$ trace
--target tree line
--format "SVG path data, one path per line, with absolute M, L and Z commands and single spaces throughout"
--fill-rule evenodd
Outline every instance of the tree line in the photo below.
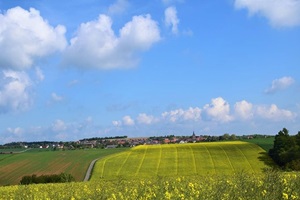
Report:
M 288 170 L 293 170 L 300 171 L 300 131 L 295 135 L 291 136 L 286 128 L 283 128 L 275 137 L 273 148 L 269 150 L 269 154 L 272 159 L 283 169 Z

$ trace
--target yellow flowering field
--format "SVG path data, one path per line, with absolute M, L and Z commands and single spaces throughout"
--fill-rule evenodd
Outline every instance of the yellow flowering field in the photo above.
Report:
M 59 184 L 47 184 L 11 186 L 4 186 L 0 187 L 0 199 L 6 200 L 10 199 L 15 200 L 22 200 L 26 199 L 35 200 L 47 199 L 72 200 L 76 199 L 80 200 L 109 199 L 107 200 L 138 199 L 196 199 L 205 200 L 216 199 L 220 200 L 245 199 L 258 200 L 265 199 L 269 200 L 280 199 L 300 199 L 300 178 L 299 174 L 285 174 L 274 171 L 268 171 L 258 176 L 254 174 L 244 173 L 239 173 L 232 175 L 226 175 L 220 176 L 216 175 L 204 176 L 206 175 L 196 176 L 161 177 L 142 179 L 126 179 L 108 180 L 100 179 L 96 181 L 67 183 Z
M 98 161 L 95 166 L 91 180 L 98 180 L 99 178 L 114 179 L 118 177 L 128 178 L 135 177 L 172 176 L 184 176 L 210 174 L 229 175 L 241 171 L 252 173 L 261 173 L 264 168 L 269 167 L 266 163 L 272 163 L 271 159 L 267 156 L 265 151 L 255 144 L 238 141 L 233 141 L 231 142 L 221 142 L 199 143 L 176 144 L 156 145 L 140 145 L 128 151 L 106 157 Z

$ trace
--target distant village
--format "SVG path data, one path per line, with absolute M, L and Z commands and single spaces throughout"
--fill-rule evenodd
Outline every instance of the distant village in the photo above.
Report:
M 233 140 L 244 140 L 256 138 L 267 137 L 273 137 L 271 136 L 254 134 L 256 135 L 249 135 L 237 136 L 234 134 L 226 134 L 219 136 L 201 135 L 197 135 L 193 132 L 190 136 L 181 136 L 169 135 L 163 136 L 143 137 L 129 138 L 125 136 L 105 137 L 99 138 L 100 137 L 88 138 L 77 141 L 61 142 L 46 141 L 30 142 L 14 142 L 5 144 L 0 146 L 0 153 L 13 153 L 9 152 L 1 151 L 1 149 L 10 149 L 19 148 L 26 149 L 30 148 L 56 150 L 70 150 L 92 148 L 103 148 L 101 149 L 113 148 L 132 147 L 140 145 L 151 145 L 183 143 L 190 143 L 207 142 Z

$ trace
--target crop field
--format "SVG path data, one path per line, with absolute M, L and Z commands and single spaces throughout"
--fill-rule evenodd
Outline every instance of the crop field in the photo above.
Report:
M 245 139 L 244 141 L 256 144 L 262 148 L 267 152 L 272 148 L 273 148 L 275 137 L 269 137 L 265 138 L 261 138 Z
M 24 185 L 4 186 L 0 187 L 0 200 L 5 199 L 59 199 L 63 200 L 92 199 L 108 199 L 112 200 L 121 199 L 127 200 L 136 199 L 197 199 L 201 200 L 220 199 L 228 200 L 235 199 L 248 199 L 257 200 L 264 199 L 268 200 L 281 199 L 300 199 L 300 173 L 284 173 L 268 169 L 263 170 L 270 161 L 263 149 L 255 144 L 252 143 L 238 142 L 222 142 L 187 144 L 157 145 L 151 146 L 145 145 L 136 147 L 129 150 L 106 156 L 97 162 L 93 173 L 92 180 L 85 182 L 79 182 L 48 184 Z M 68 151 L 57 153 L 70 153 Z M 72 156 L 79 156 L 77 153 Z
M 183 176 L 147 178 L 123 179 L 110 180 L 100 179 L 95 181 L 52 184 L 21 185 L 0 187 L 0 200 L 15 199 L 49 199 L 72 200 L 90 199 L 125 200 L 138 199 L 142 200 L 171 199 L 188 199 L 211 200 L 219 199 L 226 200 L 238 199 L 265 200 L 269 200 L 290 199 L 295 200 L 300 199 L 300 174 L 284 174 L 279 172 L 267 171 L 263 174 L 257 175 L 245 173 L 239 173 L 225 176 L 213 175 L 208 176 L 204 175 L 181 177 Z
M 34 150 L 30 150 L 23 153 L 13 154 L 0 154 L 0 185 L 6 185 L 19 184 L 20 179 L 25 175 L 29 175 L 36 174 L 36 175 L 57 174 L 64 172 L 73 175 L 76 181 L 82 181 L 85 175 L 85 173 L 91 161 L 97 158 L 100 158 L 107 155 L 120 152 L 128 149 L 125 148 L 117 148 L 115 149 L 99 149 L 77 150 L 55 151 Z
M 267 163 L 270 164 L 272 162 L 263 149 L 252 143 L 237 141 L 232 142 L 221 142 L 186 144 L 152 145 L 144 145 L 133 148 L 129 151 L 124 152 L 105 157 L 97 162 L 94 168 L 91 180 L 96 180 L 101 178 L 108 179 L 137 177 L 174 176 L 207 175 L 229 175 L 238 172 L 257 173 L 261 173 L 263 169 L 268 167 Z

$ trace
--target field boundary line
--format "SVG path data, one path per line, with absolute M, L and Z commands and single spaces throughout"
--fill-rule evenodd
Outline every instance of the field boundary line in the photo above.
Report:
M 118 154 L 118 153 L 115 155 L 106 156 L 104 159 L 102 168 L 101 177 L 103 177 L 105 166 L 107 160 L 118 156 L 123 153 Z
M 117 175 L 118 176 L 121 170 L 127 161 L 130 156 L 132 151 L 130 151 L 127 155 L 126 159 L 125 159 L 117 172 L 116 176 Z
M 241 149 L 236 145 L 234 145 L 242 154 L 246 160 L 250 167 L 253 173 L 254 172 L 255 172 L 251 164 Z
M 208 153 L 212 164 L 214 168 L 214 172 L 216 175 L 216 167 L 213 159 L 211 155 L 211 153 L 208 149 L 206 145 L 207 144 L 203 144 L 203 145 Z
M 191 151 L 193 156 L 192 157 L 194 165 L 194 173 L 197 174 L 197 167 L 195 159 L 195 155 L 192 147 L 190 146 L 192 145 L 188 145 Z
M 178 146 L 175 146 L 176 151 L 175 154 L 175 163 L 176 169 L 175 167 L 176 171 L 175 170 L 176 173 L 174 174 L 178 175 Z
M 147 145 L 144 151 L 143 157 L 139 165 L 137 170 L 136 171 L 135 176 L 137 176 L 144 161 L 146 155 L 147 153 L 148 147 Z
M 232 162 L 231 162 L 227 153 L 221 145 L 218 145 L 218 147 L 222 149 L 222 150 L 225 154 L 230 165 L 233 171 L 235 171 L 234 166 L 233 168 Z
M 160 149 L 159 158 L 156 171 L 156 175 L 158 175 L 160 165 L 161 161 L 162 153 L 162 148 L 160 144 Z

